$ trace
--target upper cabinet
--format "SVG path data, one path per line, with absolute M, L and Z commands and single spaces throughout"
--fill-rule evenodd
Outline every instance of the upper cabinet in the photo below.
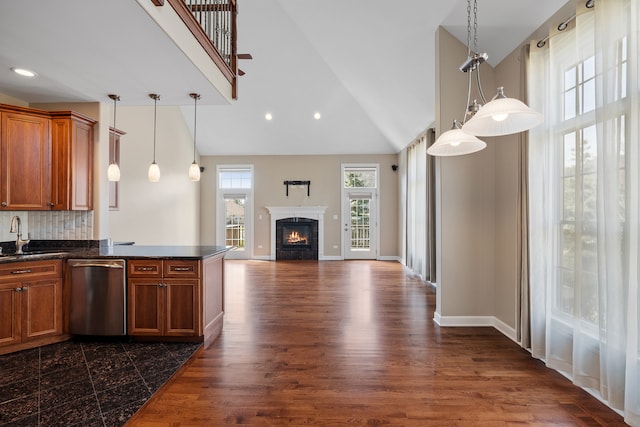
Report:
M 93 210 L 93 127 L 96 122 L 89 118 L 73 112 L 49 112 L 0 104 L 0 210 Z
M 51 197 L 51 208 L 55 210 L 93 210 L 93 127 L 96 121 L 72 112 L 52 112 L 52 162 Z
M 0 207 L 5 210 L 44 210 L 49 209 L 50 195 L 51 159 L 50 118 L 42 115 L 23 112 L 1 111 L 0 117 Z

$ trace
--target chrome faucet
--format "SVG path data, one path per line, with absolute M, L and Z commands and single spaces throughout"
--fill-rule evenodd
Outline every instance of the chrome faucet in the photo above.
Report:
M 16 254 L 23 254 L 23 247 L 30 242 L 30 239 L 22 240 L 21 225 L 21 220 L 19 216 L 15 215 L 12 218 L 10 228 L 10 233 L 17 233 L 16 248 Z

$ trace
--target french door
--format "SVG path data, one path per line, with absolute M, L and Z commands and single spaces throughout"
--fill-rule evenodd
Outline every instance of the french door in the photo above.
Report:
M 343 226 L 342 235 L 343 259 L 376 259 L 378 255 L 378 186 L 379 164 L 342 164 L 342 222 Z
M 344 226 L 343 232 L 344 240 L 343 246 L 345 259 L 377 259 L 377 205 L 374 191 L 356 192 L 347 191 L 343 212 Z

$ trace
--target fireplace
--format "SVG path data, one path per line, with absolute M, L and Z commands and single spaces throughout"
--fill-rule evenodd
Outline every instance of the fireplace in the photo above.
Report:
M 327 206 L 267 206 L 270 216 L 270 252 L 269 259 L 274 260 L 283 260 L 289 259 L 299 260 L 306 259 L 323 260 L 324 238 L 323 240 L 324 228 L 324 213 Z M 295 246 L 283 248 L 282 220 L 298 226 L 307 226 L 311 224 L 311 233 L 308 237 L 309 247 L 302 247 L 303 238 L 292 239 L 296 242 L 288 243 Z M 297 229 L 298 233 L 303 230 Z
M 293 218 L 284 218 L 276 221 L 276 260 L 318 260 L 318 221 L 313 219 L 292 217 Z

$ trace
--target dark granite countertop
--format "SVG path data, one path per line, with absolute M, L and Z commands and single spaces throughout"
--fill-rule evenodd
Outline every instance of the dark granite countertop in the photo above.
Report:
M 198 260 L 207 258 L 225 253 L 232 248 L 223 246 L 147 246 L 125 245 L 112 245 L 114 246 L 84 247 L 42 248 L 35 248 L 31 251 L 25 249 L 25 254 L 19 255 L 8 253 L 3 253 L 0 257 L 0 263 L 54 259 L 85 258 L 162 258 L 193 259 Z

